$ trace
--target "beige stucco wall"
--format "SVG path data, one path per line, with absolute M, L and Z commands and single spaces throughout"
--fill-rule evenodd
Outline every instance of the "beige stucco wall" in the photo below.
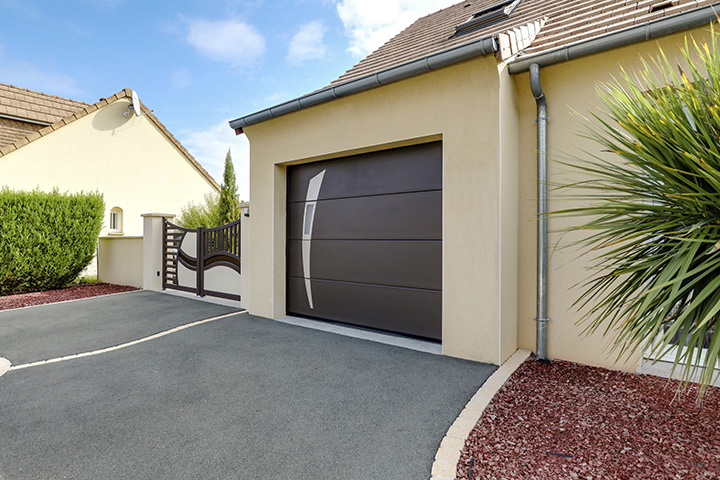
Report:
M 511 252 L 517 240 L 503 237 L 514 236 L 515 228 L 501 229 L 501 219 L 505 209 L 516 212 L 514 194 L 503 195 L 502 187 L 508 187 L 513 192 L 513 167 L 507 169 L 501 164 L 497 61 L 491 57 L 461 64 L 306 109 L 246 128 L 250 144 L 250 185 L 253 202 L 250 220 L 249 259 L 242 265 L 250 271 L 249 306 L 251 313 L 277 318 L 285 315 L 286 167 L 289 163 L 301 163 L 441 139 L 443 143 L 443 349 L 445 354 L 500 364 L 515 348 L 516 269 L 513 262 L 501 263 L 501 245 L 508 245 Z M 503 157 L 512 157 L 512 143 L 507 140 Z M 502 325 L 511 333 L 509 342 L 501 339 Z M 514 123 L 509 119 L 506 128 L 512 133 Z M 503 291 L 501 284 L 511 285 Z
M 548 125 L 549 177 L 552 182 L 569 182 L 580 177 L 568 174 L 568 169 L 557 163 L 569 154 L 581 154 L 582 149 L 599 154 L 599 146 L 577 135 L 583 129 L 576 117 L 571 114 L 571 108 L 583 114 L 600 111 L 601 103 L 594 89 L 601 82 L 608 82 L 620 73 L 620 65 L 630 71 L 640 67 L 639 54 L 649 58 L 658 52 L 658 46 L 662 47 L 671 59 L 679 56 L 677 46 L 683 41 L 684 35 L 679 34 L 582 58 L 541 69 L 541 82 L 547 98 L 550 120 Z M 579 257 L 581 250 L 574 248 L 556 248 L 578 238 L 570 234 L 561 239 L 561 231 L 572 224 L 573 220 L 550 217 L 549 222 L 550 235 L 549 242 L 550 249 L 548 269 L 548 317 L 552 320 L 548 325 L 548 355 L 552 358 L 565 359 L 587 364 L 630 370 L 635 369 L 639 360 L 636 356 L 626 362 L 615 362 L 616 355 L 608 352 L 609 341 L 598 333 L 591 336 L 583 335 L 583 326 L 575 325 L 580 316 L 573 303 L 582 291 L 576 285 L 587 278 L 588 257 Z M 529 75 L 525 73 L 513 76 L 522 133 L 519 137 L 520 167 L 520 207 L 519 287 L 518 346 L 535 350 L 535 268 L 536 128 L 532 123 L 536 116 L 536 106 L 529 87 Z M 564 209 L 572 205 L 557 192 L 550 191 L 549 211 Z M 698 39 L 705 37 L 705 28 L 692 31 Z
M 277 318 L 285 315 L 286 166 L 439 139 L 443 141 L 443 352 L 449 355 L 495 363 L 503 362 L 517 347 L 535 350 L 536 262 L 536 104 L 529 87 L 529 74 L 508 75 L 506 66 L 491 56 L 474 60 L 296 112 L 246 128 L 251 148 L 250 177 L 253 208 L 250 223 L 249 259 L 243 264 L 250 276 L 249 308 L 252 313 Z M 598 148 L 577 135 L 581 129 L 570 108 L 583 112 L 595 111 L 600 103 L 594 86 L 620 72 L 620 64 L 630 69 L 639 65 L 638 54 L 654 54 L 659 43 L 670 53 L 684 37 L 675 35 L 543 68 L 541 74 L 550 109 L 549 141 L 551 159 L 560 159 L 563 154 Z M 557 250 L 560 232 L 571 220 L 550 219 L 549 303 L 548 350 L 549 357 L 614 368 L 635 369 L 638 357 L 619 365 L 607 350 L 608 341 L 600 335 L 584 336 L 573 303 L 580 293 L 576 285 L 587 277 L 587 261 L 576 249 Z M 553 161 L 548 171 L 552 182 L 573 180 Z M 551 193 L 550 210 L 561 209 L 568 204 Z
M 97 274 L 99 282 L 133 286 L 142 289 L 143 275 L 143 238 L 139 236 L 127 237 L 103 237 L 99 238 Z
M 180 209 L 190 201 L 203 202 L 204 194 L 214 190 L 213 186 L 147 116 L 122 116 L 128 109 L 129 99 L 121 99 L 26 145 L 0 158 L 0 186 L 6 185 L 14 189 L 33 189 L 50 190 L 54 188 L 70 192 L 98 190 L 104 194 L 106 209 L 104 225 L 101 236 L 109 234 L 109 212 L 115 206 L 123 209 L 123 233 L 130 236 L 142 235 L 142 221 L 140 215 L 150 211 L 158 211 L 180 213 Z

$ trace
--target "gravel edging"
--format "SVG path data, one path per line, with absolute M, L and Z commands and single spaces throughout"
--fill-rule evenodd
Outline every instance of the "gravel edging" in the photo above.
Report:
M 480 419 L 484 411 L 494 396 L 510 377 L 531 354 L 529 350 L 519 349 L 493 373 L 479 389 L 463 409 L 442 440 L 433 462 L 431 473 L 431 480 L 455 480 L 458 462 L 466 441 L 473 429 Z
M 720 479 L 720 388 L 708 387 L 702 400 L 698 402 L 699 385 L 688 384 L 679 392 L 680 383 L 675 380 L 557 360 L 545 362 L 526 360 L 512 375 L 493 398 L 465 442 L 454 478 L 469 480 L 631 480 L 716 480 Z
M 56 303 L 61 303 L 100 296 L 131 292 L 141 290 L 136 287 L 103 283 L 98 283 L 94 284 L 86 284 L 74 285 L 62 289 L 27 293 L 4 296 L 0 296 L 0 311 L 6 311 Z

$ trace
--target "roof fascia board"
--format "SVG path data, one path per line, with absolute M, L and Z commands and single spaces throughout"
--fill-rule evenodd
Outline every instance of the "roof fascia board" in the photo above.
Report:
M 488 36 L 469 43 L 431 54 L 421 58 L 382 70 L 335 86 L 331 86 L 303 96 L 228 122 L 231 128 L 235 129 L 237 133 L 241 133 L 243 127 L 255 124 L 308 107 L 328 102 L 346 96 L 384 85 L 477 57 L 493 53 L 498 50 L 498 45 L 493 36 Z
M 620 30 L 589 39 L 576 42 L 538 54 L 519 58 L 508 65 L 509 73 L 513 74 L 527 72 L 532 64 L 537 64 L 541 67 L 563 62 L 584 56 L 609 50 L 670 34 L 711 23 L 719 18 L 720 12 L 716 8 L 720 7 L 720 2 L 716 2 L 708 6 L 700 7 L 678 14 Z

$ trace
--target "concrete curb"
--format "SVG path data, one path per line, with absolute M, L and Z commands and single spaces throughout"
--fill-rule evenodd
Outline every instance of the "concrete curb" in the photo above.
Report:
M 463 447 L 469 435 L 481 417 L 485 409 L 494 396 L 515 371 L 532 353 L 527 350 L 519 349 L 489 377 L 467 404 L 442 440 L 433 462 L 431 473 L 431 480 L 455 480 L 457 467 Z

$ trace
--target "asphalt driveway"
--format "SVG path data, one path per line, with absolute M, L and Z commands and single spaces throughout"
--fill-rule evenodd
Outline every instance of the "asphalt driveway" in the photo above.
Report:
M 238 312 L 231 308 L 159 293 L 138 292 L 0 313 L 0 354 L 16 365 L 120 344 L 198 320 L 227 316 L 151 340 L 106 353 L 10 371 L 0 378 L 0 478 L 154 478 L 329 479 L 427 479 L 438 444 L 466 402 L 494 370 L 493 366 L 425 353 L 286 324 Z

